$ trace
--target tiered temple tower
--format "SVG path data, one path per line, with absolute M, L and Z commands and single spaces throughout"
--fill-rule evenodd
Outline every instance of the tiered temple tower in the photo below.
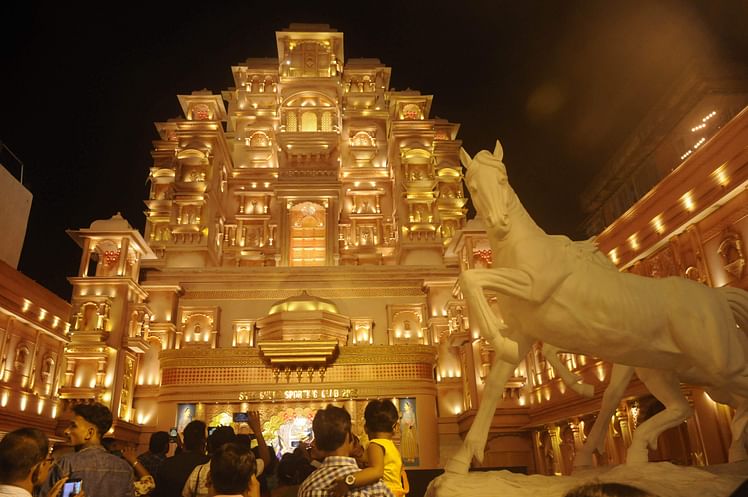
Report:
M 358 264 L 442 264 L 443 247 L 464 222 L 466 210 L 458 158 L 457 124 L 429 117 L 432 97 L 413 91 L 389 91 L 390 69 L 375 59 L 355 59 L 343 65 L 343 34 L 319 25 L 296 25 L 277 33 L 278 59 L 251 59 L 232 68 L 235 86 L 217 95 L 205 90 L 178 96 L 185 118 L 157 124 L 161 139 L 155 145 L 145 236 L 165 267 L 330 266 Z
M 178 96 L 185 117 L 155 124 L 161 139 L 154 142 L 144 241 L 120 218 L 94 222 L 90 228 L 71 232 L 84 249 L 80 273 L 73 282 L 73 330 L 62 397 L 76 401 L 94 398 L 109 403 L 117 416 L 115 436 L 134 439 L 141 424 L 141 442 L 155 429 L 169 429 L 189 417 L 200 417 L 210 424 L 231 423 L 233 413 L 257 408 L 268 423 L 266 435 L 279 451 L 303 435 L 282 428 L 331 402 L 345 403 L 363 435 L 363 408 L 369 398 L 393 398 L 408 415 L 404 435 L 408 465 L 434 468 L 439 462 L 439 409 L 451 418 L 464 410 L 461 391 L 445 398 L 449 408 L 440 406 L 440 371 L 458 383 L 461 376 L 458 355 L 437 354 L 437 347 L 449 334 L 447 307 L 459 268 L 445 265 L 445 248 L 465 222 L 465 200 L 459 156 L 458 125 L 430 117 L 431 95 L 389 89 L 390 69 L 375 59 L 356 59 L 344 63 L 343 34 L 323 25 L 294 25 L 277 33 L 278 59 L 249 59 L 231 68 L 236 86 L 217 94 L 204 90 Z

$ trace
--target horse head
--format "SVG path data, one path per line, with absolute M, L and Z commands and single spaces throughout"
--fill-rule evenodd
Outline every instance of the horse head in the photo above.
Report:
M 483 218 L 488 229 L 502 238 L 507 235 L 511 227 L 509 215 L 509 202 L 512 192 L 509 186 L 506 168 L 503 162 L 503 149 L 498 139 L 493 153 L 483 150 L 478 152 L 473 159 L 464 149 L 460 148 L 460 160 L 467 171 L 466 178 L 466 183 L 470 192 L 472 201 L 477 211 Z

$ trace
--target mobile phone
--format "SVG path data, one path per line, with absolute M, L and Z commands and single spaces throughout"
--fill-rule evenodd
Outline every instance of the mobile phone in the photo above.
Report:
M 212 435 L 213 433 L 217 428 L 217 426 L 211 426 L 213 427 L 208 427 L 208 436 Z
M 82 479 L 70 479 L 65 482 L 63 486 L 62 497 L 72 497 L 80 493 L 82 489 Z
M 240 422 L 249 422 L 249 417 L 248 413 L 244 412 L 234 412 L 233 415 L 233 422 L 237 423 Z
M 178 437 L 177 429 L 176 427 L 172 427 L 169 431 L 169 441 L 172 442 L 177 442 L 177 435 Z

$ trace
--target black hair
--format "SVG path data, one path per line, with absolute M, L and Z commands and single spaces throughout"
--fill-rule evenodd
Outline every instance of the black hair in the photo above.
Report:
M 249 447 L 251 447 L 252 437 L 248 434 L 237 434 L 236 437 L 236 442 L 241 444 L 245 444 Z
M 149 452 L 156 454 L 160 454 L 168 452 L 169 448 L 169 436 L 168 432 L 162 431 L 157 431 L 152 434 L 149 441 Z
M 0 483 L 8 484 L 24 480 L 29 474 L 34 466 L 46 458 L 48 451 L 48 440 L 45 434 L 36 428 L 22 428 L 6 434 L 0 442 Z
M 184 449 L 188 451 L 203 450 L 204 448 L 206 438 L 205 437 L 206 424 L 202 421 L 198 420 L 192 420 L 185 428 L 183 433 L 184 439 Z
M 283 455 L 277 466 L 277 475 L 279 483 L 286 485 L 300 485 L 315 469 L 307 459 L 302 455 L 295 452 L 287 453 Z
M 349 413 L 343 408 L 328 405 L 325 409 L 318 410 L 313 420 L 313 430 L 317 448 L 323 451 L 329 452 L 337 449 L 342 446 L 351 431 L 351 418 Z
M 393 403 L 389 400 L 376 399 L 369 402 L 366 407 L 364 412 L 365 426 L 370 432 L 383 432 L 392 433 L 394 430 L 394 426 L 399 417 L 397 409 Z
M 116 443 L 116 439 L 112 437 L 106 437 L 101 439 L 101 443 L 102 445 L 107 451 L 112 452 L 114 449 L 114 444 Z
M 256 463 L 254 454 L 249 447 L 233 442 L 222 445 L 215 451 L 210 461 L 210 475 L 212 486 L 218 494 L 241 494 L 247 490 L 252 476 L 256 471 Z
M 657 497 L 657 496 L 633 486 L 627 484 L 615 483 L 601 483 L 589 483 L 573 489 L 567 492 L 564 497 Z
M 218 426 L 208 438 L 207 443 L 208 452 L 212 454 L 223 445 L 227 443 L 236 442 L 236 436 L 232 427 L 228 426 Z
M 100 439 L 102 439 L 112 426 L 113 418 L 110 409 L 101 403 L 94 403 L 90 404 L 77 404 L 72 409 L 74 413 L 95 426 L 97 430 Z

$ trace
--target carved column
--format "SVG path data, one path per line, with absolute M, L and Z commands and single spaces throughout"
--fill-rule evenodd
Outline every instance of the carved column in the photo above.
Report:
M 84 238 L 83 243 L 82 255 L 81 262 L 79 267 L 78 276 L 83 277 L 89 276 L 87 275 L 91 254 L 91 238 Z
M 129 250 L 129 238 L 122 238 L 120 246 L 120 250 L 118 262 L 117 273 L 118 276 L 124 276 L 127 262 L 127 258 Z

